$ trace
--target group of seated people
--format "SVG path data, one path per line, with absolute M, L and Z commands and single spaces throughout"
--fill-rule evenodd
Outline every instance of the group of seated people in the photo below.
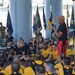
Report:
M 53 40 L 55 39 L 50 40 L 49 38 L 44 39 L 43 37 L 42 39 L 41 33 L 38 37 L 34 38 L 31 39 L 28 44 L 24 41 L 24 39 L 20 37 L 16 45 L 14 45 L 14 38 L 12 36 L 8 36 L 7 39 L 6 44 L 7 48 L 3 50 L 0 50 L 0 75 L 32 75 L 30 74 L 35 75 L 75 75 L 75 55 L 74 51 L 73 46 L 68 47 L 66 53 L 66 55 L 65 55 L 62 53 L 59 57 L 58 53 L 57 44 L 58 46 L 57 41 Z

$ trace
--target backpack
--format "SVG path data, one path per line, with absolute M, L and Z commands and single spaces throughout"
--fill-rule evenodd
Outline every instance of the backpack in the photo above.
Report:
M 65 75 L 73 75 L 72 72 L 73 68 L 68 68 L 70 69 L 63 68 L 64 74 Z

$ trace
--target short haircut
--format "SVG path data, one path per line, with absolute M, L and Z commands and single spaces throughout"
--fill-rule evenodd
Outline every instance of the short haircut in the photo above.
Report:
M 70 65 L 70 61 L 71 63 L 70 58 L 66 57 L 65 57 L 64 60 L 64 64 L 66 65 Z
M 65 54 L 62 53 L 60 56 L 61 60 L 62 60 L 66 57 Z
M 72 63 L 74 60 L 74 55 L 70 55 L 68 56 L 70 59 Z
M 14 61 L 11 65 L 12 72 L 18 72 L 20 68 L 20 65 L 17 63 L 15 62 Z
M 44 74 L 45 72 L 45 67 L 42 65 L 38 65 L 36 69 L 35 67 L 35 71 L 39 73 L 40 74 Z
M 17 62 L 21 60 L 17 57 L 16 56 L 13 60 L 13 62 Z
M 24 64 L 25 67 L 32 67 L 33 64 L 32 63 L 30 60 L 26 60 Z
M 46 64 L 46 68 L 51 71 L 54 69 L 54 65 L 53 61 L 47 61 Z

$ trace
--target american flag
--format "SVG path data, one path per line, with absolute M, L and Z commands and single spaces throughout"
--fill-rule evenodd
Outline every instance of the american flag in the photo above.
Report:
M 11 36 L 13 32 L 13 29 L 11 21 L 10 14 L 8 10 L 7 21 L 7 25 L 6 26 L 8 30 L 8 31 L 10 34 Z

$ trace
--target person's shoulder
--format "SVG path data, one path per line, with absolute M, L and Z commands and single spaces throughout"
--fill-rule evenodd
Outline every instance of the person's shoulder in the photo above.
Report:
M 9 65 L 5 68 L 11 68 L 11 65 Z
M 64 75 L 63 67 L 62 69 L 61 67 L 58 71 L 58 75 Z
M 11 65 L 8 65 L 5 69 L 5 71 L 10 71 L 11 69 Z

